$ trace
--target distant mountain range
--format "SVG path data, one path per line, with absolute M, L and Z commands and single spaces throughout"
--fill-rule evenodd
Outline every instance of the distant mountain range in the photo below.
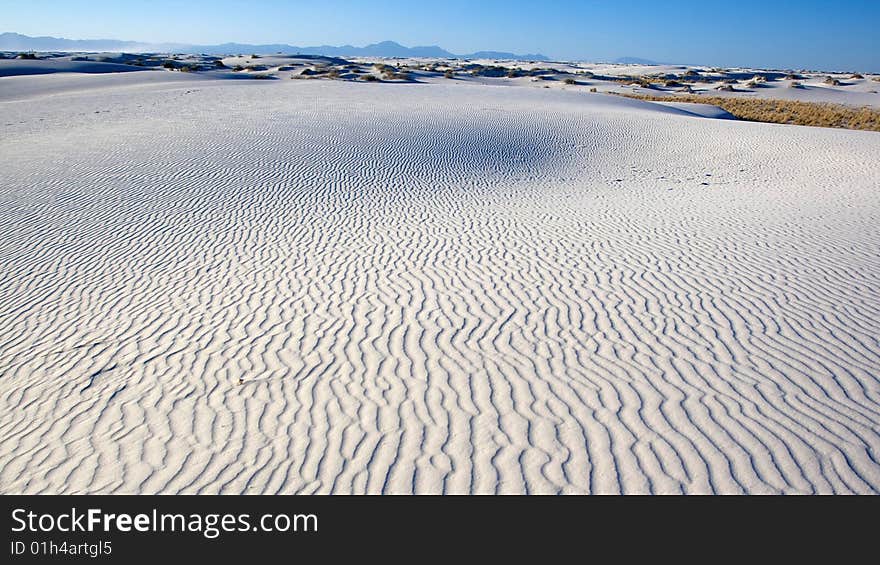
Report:
M 642 65 L 653 66 L 664 64 L 658 62 L 637 57 L 622 57 L 615 60 L 614 61 L 615 64 Z
M 351 45 L 335 46 L 324 45 L 320 46 L 303 47 L 285 44 L 268 44 L 260 45 L 233 43 L 227 43 L 219 45 L 199 45 L 166 43 L 156 44 L 128 41 L 103 39 L 91 40 L 75 40 L 45 36 L 34 37 L 9 32 L 0 34 L 0 51 L 47 51 L 96 52 L 111 51 L 177 53 L 230 54 L 268 54 L 275 53 L 321 55 L 342 57 L 346 56 L 375 57 L 403 57 L 470 59 L 480 59 L 484 58 L 532 61 L 548 61 L 549 58 L 541 54 L 517 54 L 504 52 L 486 51 L 457 55 L 437 46 L 424 46 L 406 47 L 393 41 L 386 41 L 361 47 L 356 47 Z

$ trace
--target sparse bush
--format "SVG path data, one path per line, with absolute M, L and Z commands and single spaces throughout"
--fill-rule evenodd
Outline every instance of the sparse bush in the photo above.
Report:
M 252 54 L 251 57 L 253 59 L 257 59 L 261 57 L 257 54 Z
M 864 79 L 864 76 L 858 73 L 855 73 L 850 76 L 851 79 Z
M 682 85 L 679 81 L 675 80 L 667 80 L 664 82 L 664 86 L 669 88 L 673 88 L 682 86 Z
M 445 71 L 444 76 L 447 79 L 452 79 L 456 76 L 455 75 L 454 71 L 450 69 L 450 70 Z
M 564 84 L 569 85 L 576 85 L 578 84 L 576 80 L 572 78 L 569 77 L 569 78 L 564 79 Z
M 227 68 L 225 64 L 224 64 L 222 60 L 219 59 L 213 62 L 217 68 Z
M 828 85 L 833 86 L 841 86 L 841 84 L 839 80 L 835 78 L 828 76 L 823 82 Z
M 591 87 L 589 91 L 592 93 L 597 93 L 597 88 L 595 87 Z
M 793 81 L 788 85 L 790 89 L 791 88 L 803 88 L 803 84 L 801 82 L 797 81 Z
M 691 95 L 663 96 L 620 93 L 621 96 L 645 100 L 690 102 L 715 105 L 744 120 L 761 122 L 880 131 L 880 110 L 867 107 L 857 108 L 835 104 L 787 100 Z
M 176 64 L 173 61 L 169 60 L 165 60 L 167 61 L 163 62 L 162 67 L 167 68 L 165 69 L 173 70 L 177 68 Z
M 368 74 L 361 77 L 363 81 L 370 82 L 378 82 L 379 78 L 374 75 L 370 74 Z
M 244 70 L 244 67 L 240 66 L 242 65 L 237 65 L 232 68 L 233 72 L 240 72 Z
M 28 60 L 37 60 L 38 58 L 35 53 L 21 53 L 16 56 L 17 59 Z

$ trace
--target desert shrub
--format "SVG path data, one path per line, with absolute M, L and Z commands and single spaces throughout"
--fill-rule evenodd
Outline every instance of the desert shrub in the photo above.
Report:
M 219 60 L 215 60 L 214 63 L 217 68 L 227 68 L 225 64 L 224 64 L 222 60 L 218 59 Z
M 729 92 L 733 92 L 734 90 L 733 86 L 730 84 L 723 84 L 716 87 L 715 90 Z
M 793 81 L 788 85 L 790 89 L 791 88 L 803 88 L 803 84 L 801 82 L 797 81 Z
M 244 70 L 244 67 L 240 66 L 242 65 L 237 65 L 232 68 L 233 72 L 240 72 Z
M 334 80 L 339 78 L 340 76 L 339 72 L 335 69 L 331 70 L 326 74 L 327 78 L 332 79 Z
M 257 59 L 261 57 L 257 54 L 252 54 L 251 57 L 253 59 Z
M 506 76 L 508 78 L 516 78 L 520 76 L 519 70 L 515 69 L 511 69 L 507 71 Z
M 682 86 L 681 83 L 676 80 L 667 80 L 664 82 L 664 86 L 667 87 L 671 88 L 678 87 Z
M 572 78 L 569 77 L 569 78 L 564 79 L 564 84 L 569 85 L 576 85 L 578 84 L 576 80 Z
M 851 79 L 863 79 L 864 77 L 864 76 L 858 73 L 855 73 L 850 76 Z
M 451 69 L 444 72 L 444 77 L 447 79 L 452 79 L 455 77 L 455 73 Z
M 835 78 L 828 76 L 823 82 L 828 85 L 835 86 L 840 86 L 841 84 L 839 80 Z
M 409 80 L 410 76 L 407 72 L 387 72 L 382 75 L 385 80 Z
M 597 88 L 595 87 L 591 87 L 589 91 L 592 93 L 596 93 L 597 92 Z
M 702 96 L 693 94 L 666 96 L 620 93 L 621 96 L 645 100 L 690 102 L 716 105 L 743 120 L 784 124 L 880 131 L 880 110 L 874 108 L 864 107 L 859 108 L 828 103 L 752 98 Z
M 195 72 L 199 70 L 199 67 L 196 65 L 183 65 L 178 69 L 182 72 Z
M 379 78 L 374 75 L 368 74 L 361 77 L 363 81 L 370 82 L 378 82 Z
M 786 74 L 783 78 L 786 80 L 801 80 L 803 77 L 801 75 L 794 73 L 788 73 L 790 74 Z
M 21 53 L 16 56 L 17 59 L 28 60 L 34 60 L 38 59 L 35 53 Z
M 173 70 L 177 68 L 176 64 L 172 61 L 168 60 L 164 62 L 163 61 L 162 67 L 166 68 L 167 69 Z

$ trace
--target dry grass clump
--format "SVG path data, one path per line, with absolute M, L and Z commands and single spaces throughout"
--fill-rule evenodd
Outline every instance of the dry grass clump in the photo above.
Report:
M 863 79 L 864 77 L 864 76 L 858 73 L 855 73 L 850 76 L 850 79 Z
M 454 71 L 450 69 L 451 70 L 446 70 L 444 73 L 444 77 L 447 79 L 452 79 L 455 77 L 455 73 Z
M 621 93 L 620 96 L 652 101 L 666 101 L 689 102 L 715 105 L 743 120 L 761 122 L 876 131 L 880 131 L 880 110 L 867 107 L 858 108 L 834 104 L 788 100 L 704 96 L 694 95 L 664 96 L 631 94 Z
M 569 77 L 564 79 L 564 84 L 569 85 L 576 85 L 579 83 L 574 79 Z
M 841 84 L 839 80 L 835 78 L 828 76 L 823 82 L 828 85 L 835 86 L 840 86 Z

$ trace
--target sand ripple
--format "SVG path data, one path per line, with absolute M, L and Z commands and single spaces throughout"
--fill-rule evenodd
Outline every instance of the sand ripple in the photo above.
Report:
M 0 484 L 1 492 L 334 493 L 876 493 L 880 488 L 880 204 L 877 134 L 717 121 L 652 110 L 650 104 L 591 95 L 492 87 L 289 83 L 164 85 L 1 104 L 0 237 Z

